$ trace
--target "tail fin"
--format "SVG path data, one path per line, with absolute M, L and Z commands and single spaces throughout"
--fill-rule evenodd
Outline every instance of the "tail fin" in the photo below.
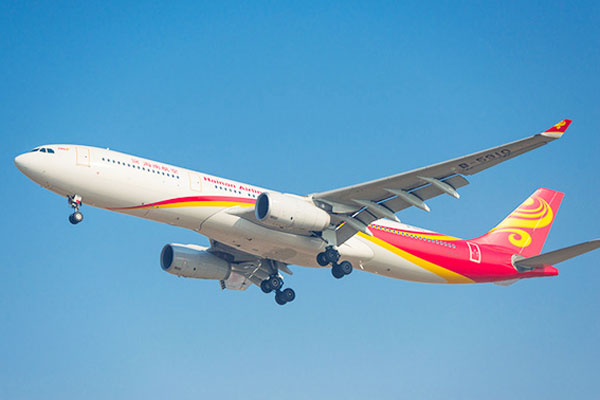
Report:
M 475 243 L 499 246 L 509 249 L 524 257 L 531 257 L 540 254 L 564 195 L 563 193 L 544 188 L 540 188 L 534 193 L 497 226 L 485 235 L 473 240 Z

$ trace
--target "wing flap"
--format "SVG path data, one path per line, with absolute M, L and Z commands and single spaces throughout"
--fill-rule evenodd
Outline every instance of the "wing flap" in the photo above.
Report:
M 434 185 L 428 184 L 428 185 L 420 188 L 409 193 L 416 195 L 423 200 L 427 200 L 438 196 L 445 193 L 444 191 Z M 411 206 L 409 203 L 398 197 L 393 197 L 383 202 L 382 204 L 396 212 L 400 211 Z M 457 175 L 441 180 L 441 181 L 450 185 L 456 190 L 469 184 L 468 180 L 459 175 Z
M 436 197 L 444 193 L 440 188 L 434 185 L 429 184 L 416 190 L 409 192 L 424 200 Z M 354 227 L 349 224 L 342 224 L 336 231 L 336 237 L 338 245 L 343 243 L 359 231 Z M 412 206 L 400 197 L 394 197 L 380 203 L 394 212 L 398 212 Z M 354 218 L 367 225 L 381 218 L 369 212 L 368 208 L 361 210 L 353 216 Z M 456 189 L 463 187 L 469 184 L 468 180 L 459 175 L 440 180 Z

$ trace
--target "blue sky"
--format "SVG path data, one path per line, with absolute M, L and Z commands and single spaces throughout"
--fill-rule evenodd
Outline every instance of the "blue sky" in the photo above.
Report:
M 561 264 L 559 277 L 524 281 L 507 288 L 491 285 L 445 286 L 410 283 L 357 272 L 338 282 L 327 271 L 296 267 L 286 283 L 297 291 L 297 301 L 281 308 L 255 287 L 243 292 L 222 292 L 216 282 L 179 279 L 160 270 L 159 251 L 166 242 L 207 243 L 207 239 L 187 231 L 85 206 L 86 222 L 76 227 L 69 225 L 67 201 L 37 186 L 18 172 L 12 161 L 15 155 L 43 143 L 78 143 L 107 147 L 274 189 L 301 194 L 327 190 L 424 166 L 536 133 L 567 117 L 575 120 L 563 139 L 471 178 L 459 201 L 446 196 L 431 200 L 432 213 L 409 209 L 398 215 L 405 222 L 468 239 L 488 230 L 538 187 L 544 186 L 567 193 L 545 247 L 546 251 L 600 236 L 598 169 L 600 110 L 600 7 L 597 2 L 504 2 L 493 5 L 465 2 L 161 2 L 6 2 L 0 4 L 0 129 L 2 133 L 2 254 L 0 285 L 0 399 L 252 398 L 473 398 L 598 398 L 597 372 L 600 332 L 599 251 Z

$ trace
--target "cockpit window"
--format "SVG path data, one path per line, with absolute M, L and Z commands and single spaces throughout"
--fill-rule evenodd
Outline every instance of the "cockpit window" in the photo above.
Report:
M 55 151 L 53 149 L 49 148 L 35 148 L 29 152 L 41 152 L 46 153 L 55 154 Z

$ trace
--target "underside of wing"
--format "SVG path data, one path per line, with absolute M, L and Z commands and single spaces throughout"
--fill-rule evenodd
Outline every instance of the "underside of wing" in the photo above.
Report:
M 209 251 L 213 254 L 228 261 L 231 265 L 231 273 L 227 279 L 221 281 L 221 285 L 222 289 L 238 290 L 244 290 L 248 288 L 250 284 L 254 284 L 260 287 L 262 282 L 274 275 L 279 275 L 279 270 L 291 275 L 292 271 L 284 263 L 277 261 L 258 257 L 226 245 L 217 241 L 211 240 L 211 246 Z

